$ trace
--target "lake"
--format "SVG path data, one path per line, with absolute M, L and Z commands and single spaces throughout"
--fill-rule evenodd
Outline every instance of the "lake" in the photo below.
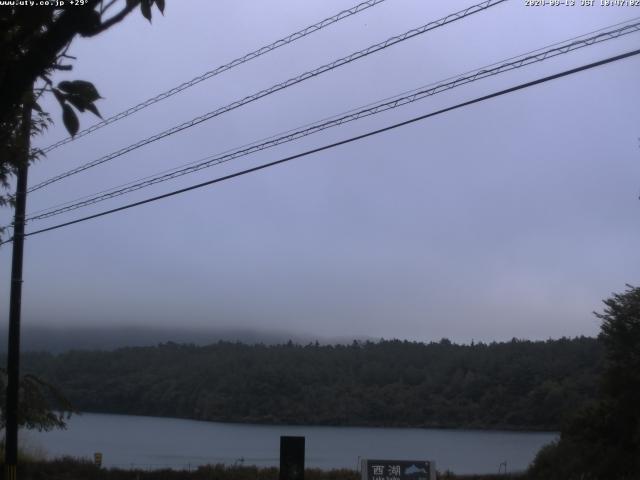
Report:
M 279 436 L 284 435 L 300 435 L 306 437 L 306 467 L 322 469 L 343 468 L 358 469 L 358 458 L 415 459 L 435 460 L 438 471 L 450 470 L 457 473 L 497 473 L 501 463 L 506 461 L 509 472 L 525 469 L 541 447 L 558 437 L 555 433 L 425 429 L 298 426 L 279 426 L 217 423 L 166 418 L 97 414 L 73 415 L 67 430 L 42 433 L 34 432 L 20 432 L 27 448 L 45 453 L 50 458 L 65 455 L 93 458 L 94 452 L 102 452 L 104 467 L 193 469 L 199 465 L 216 463 L 267 466 L 279 466 Z

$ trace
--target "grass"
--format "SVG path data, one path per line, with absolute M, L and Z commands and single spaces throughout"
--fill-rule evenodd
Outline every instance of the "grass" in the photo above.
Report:
M 279 480 L 279 472 L 278 468 L 262 468 L 247 466 L 235 466 L 215 465 L 203 466 L 191 471 L 169 470 L 109 469 L 96 467 L 91 461 L 67 457 L 48 461 L 40 460 L 28 461 L 19 465 L 17 477 L 21 480 L 150 480 Z M 305 480 L 360 480 L 360 475 L 357 471 L 345 469 L 332 470 L 306 469 L 305 474 Z M 457 480 L 494 480 L 519 479 L 524 480 L 525 476 L 515 475 L 457 475 L 447 472 L 438 475 L 438 479 Z M 0 473 L 0 479 L 4 480 L 4 468 Z

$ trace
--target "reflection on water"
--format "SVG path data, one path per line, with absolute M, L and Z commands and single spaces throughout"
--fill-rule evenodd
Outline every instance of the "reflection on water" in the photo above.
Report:
M 93 458 L 94 452 L 103 452 L 103 465 L 107 467 L 169 468 L 192 469 L 200 465 L 214 463 L 274 466 L 279 465 L 279 436 L 284 435 L 302 435 L 306 437 L 306 465 L 311 468 L 358 468 L 358 458 L 421 459 L 434 459 L 439 470 L 451 470 L 458 473 L 497 473 L 501 463 L 506 461 L 509 471 L 524 470 L 540 448 L 557 437 L 554 433 L 511 432 L 497 431 L 342 427 L 276 426 L 215 423 L 175 419 L 118 415 L 84 414 L 72 417 L 67 430 L 43 433 L 27 432 L 21 434 L 32 448 L 41 448 L 51 457 L 66 455 Z

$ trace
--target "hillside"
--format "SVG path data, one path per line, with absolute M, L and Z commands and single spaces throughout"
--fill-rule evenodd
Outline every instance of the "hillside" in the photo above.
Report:
M 57 385 L 80 411 L 176 417 L 215 421 L 302 424 L 435 427 L 557 430 L 563 418 L 594 397 L 598 387 L 596 378 L 603 350 L 595 339 L 581 337 L 537 342 L 515 340 L 504 343 L 456 345 L 447 340 L 426 344 L 402 341 L 356 342 L 348 346 L 296 345 L 292 343 L 272 346 L 222 342 L 206 346 L 167 343 L 152 347 L 125 348 L 112 351 L 73 351 L 61 354 L 31 353 L 24 356 L 24 368 Z

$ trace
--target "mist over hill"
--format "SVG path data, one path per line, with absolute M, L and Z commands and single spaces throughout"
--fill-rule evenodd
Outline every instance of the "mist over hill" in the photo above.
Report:
M 21 335 L 21 351 L 26 352 L 41 352 L 60 353 L 71 350 L 112 350 L 125 347 L 155 346 L 161 343 L 172 342 L 180 344 L 208 345 L 219 341 L 238 342 L 251 345 L 261 343 L 267 345 L 283 344 L 289 341 L 302 344 L 317 341 L 321 344 L 347 344 L 352 342 L 355 338 L 337 337 L 324 337 L 273 330 L 268 330 L 216 327 L 165 327 L 137 325 L 127 326 L 63 326 L 23 325 Z M 0 331 L 0 352 L 7 352 L 7 329 L 3 327 Z M 370 340 L 365 336 L 360 336 L 355 340 Z

